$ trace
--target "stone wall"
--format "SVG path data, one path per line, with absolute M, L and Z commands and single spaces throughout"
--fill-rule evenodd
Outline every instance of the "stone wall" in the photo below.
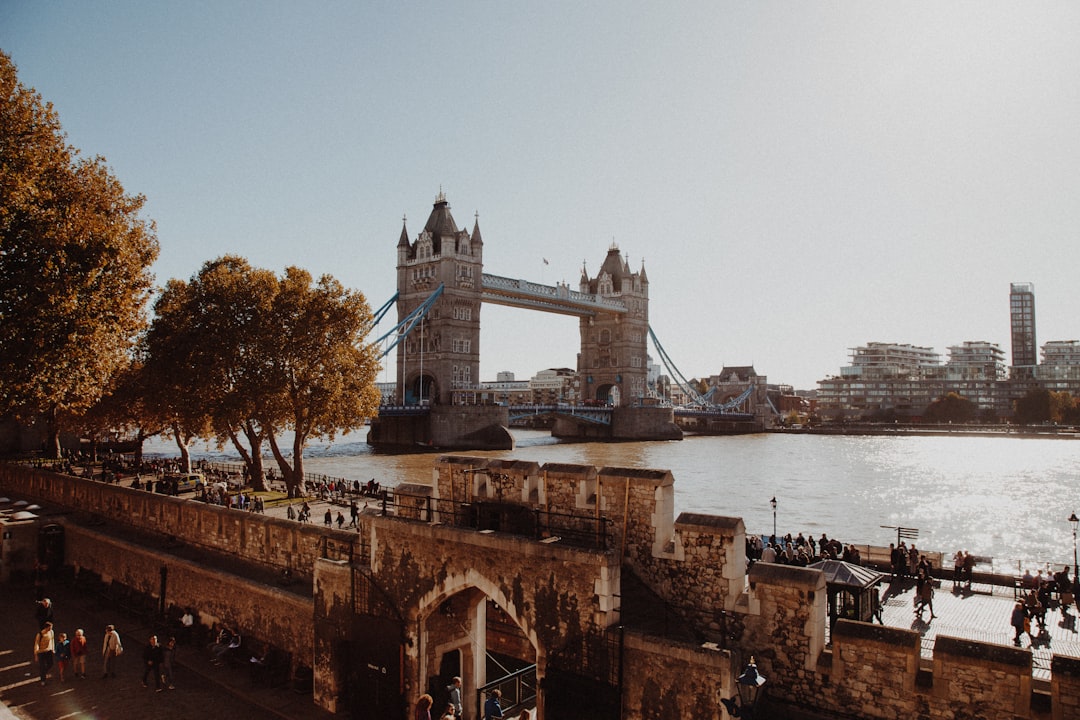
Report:
M 310 575 L 316 558 L 320 556 L 324 536 L 330 535 L 354 542 L 358 534 L 333 530 L 314 524 L 309 525 L 248 512 L 240 512 L 223 507 L 75 477 L 16 465 L 0 464 L 0 486 L 13 492 L 86 512 L 115 522 L 156 532 L 179 539 L 186 543 L 220 551 L 251 562 Z
M 833 628 L 831 649 L 825 649 L 826 589 L 821 571 L 758 562 L 746 574 L 742 519 L 690 514 L 672 520 L 672 476 L 666 471 L 535 464 L 462 458 L 437 463 L 430 495 L 446 497 L 452 472 L 460 490 L 532 505 L 608 518 L 614 543 L 606 550 L 588 550 L 516 535 L 466 529 L 409 519 L 363 514 L 359 534 L 310 526 L 16 466 L 0 466 L 0 491 L 68 507 L 157 534 L 159 547 L 142 546 L 68 521 L 67 561 L 151 595 L 159 592 L 160 569 L 168 567 L 167 602 L 195 607 L 205 621 L 224 620 L 316 667 L 316 697 L 322 706 L 338 710 L 339 680 L 333 669 L 341 635 L 355 631 L 358 620 L 350 600 L 361 565 L 400 613 L 408 647 L 403 676 L 408 697 L 429 677 L 440 654 L 459 645 L 441 609 L 447 600 L 466 609 L 475 628 L 482 625 L 485 597 L 504 608 L 535 648 L 541 676 L 546 658 L 592 632 L 606 632 L 618 622 L 623 572 L 628 566 L 671 606 L 684 609 L 699 635 L 720 637 L 701 646 L 630 632 L 625 634 L 623 708 L 626 718 L 721 718 L 716 700 L 733 695 L 734 676 L 751 655 L 768 681 L 767 694 L 778 718 L 792 707 L 830 717 L 1063 720 L 1080 716 L 1080 659 L 1054 656 L 1050 686 L 1036 689 L 1032 680 L 1030 651 L 939 636 L 931 665 L 920 659 L 918 632 L 841 620 Z M 267 583 L 181 559 L 165 550 L 169 537 L 229 555 L 249 565 L 314 574 L 314 598 L 300 597 Z M 739 618 L 742 632 L 731 634 L 713 622 L 720 611 Z M 482 648 L 474 647 L 464 674 L 479 678 Z
M 166 596 L 167 605 L 194 609 L 199 620 L 207 626 L 220 621 L 240 630 L 241 635 L 269 643 L 292 655 L 294 664 L 311 666 L 313 655 L 312 600 L 263 583 L 254 581 L 166 554 L 159 550 L 112 537 L 104 533 L 68 522 L 65 526 L 66 560 L 75 568 L 87 568 L 100 575 L 106 584 L 113 581 L 160 600 L 161 568 L 167 569 Z
M 920 660 L 920 636 L 916 632 L 840 619 L 832 630 L 832 664 L 827 675 L 833 682 L 822 681 L 821 691 L 829 697 L 832 705 L 849 708 L 859 716 L 869 718 L 889 718 L 912 717 L 912 701 L 916 696 L 916 681 Z
M 634 406 L 613 408 L 611 430 L 611 438 L 619 440 L 681 440 L 684 432 L 675 424 L 673 407 L 648 407 Z
M 720 699 L 735 696 L 731 653 L 712 646 L 698 646 L 670 642 L 627 630 L 623 642 L 623 712 L 618 716 L 624 720 L 719 720 L 723 717 Z

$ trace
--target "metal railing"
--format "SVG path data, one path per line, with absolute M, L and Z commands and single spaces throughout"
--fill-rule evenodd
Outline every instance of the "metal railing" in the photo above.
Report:
M 523 709 L 535 707 L 536 703 L 537 691 L 536 664 L 533 664 L 477 688 L 476 695 L 476 712 L 475 717 L 483 717 L 484 696 L 497 689 L 501 693 L 500 704 L 504 716 L 515 716 Z
M 603 515 L 566 513 L 492 499 L 476 499 L 467 503 L 433 498 L 428 495 L 404 493 L 396 490 L 383 490 L 379 498 L 381 514 L 428 523 L 437 522 L 451 526 L 508 533 L 532 538 L 536 540 L 606 550 L 612 543 L 613 521 Z

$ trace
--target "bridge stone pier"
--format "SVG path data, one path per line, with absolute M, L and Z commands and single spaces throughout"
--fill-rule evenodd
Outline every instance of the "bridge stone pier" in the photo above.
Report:
M 477 218 L 471 232 L 458 226 L 441 191 L 421 232 L 411 241 L 404 222 L 397 246 L 397 305 L 399 334 L 396 344 L 396 398 L 373 419 L 368 443 L 387 446 L 428 445 L 445 449 L 510 449 L 513 445 L 504 408 L 480 403 L 480 316 L 483 303 L 578 317 L 581 345 L 577 357 L 577 371 L 586 404 L 622 407 L 618 422 L 597 428 L 569 418 L 560 425 L 563 436 L 584 439 L 670 439 L 683 437 L 669 408 L 640 410 L 647 398 L 648 280 L 644 268 L 633 272 L 616 246 L 610 247 L 595 277 L 582 268 L 577 291 L 562 283 L 551 286 L 484 273 L 483 242 Z M 446 409 L 463 406 L 475 407 L 467 416 Z

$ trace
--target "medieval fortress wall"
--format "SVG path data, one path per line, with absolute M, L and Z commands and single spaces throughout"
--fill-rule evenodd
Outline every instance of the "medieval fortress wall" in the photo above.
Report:
M 169 603 L 196 606 L 205 617 L 238 623 L 255 637 L 290 637 L 290 651 L 315 669 L 316 703 L 335 710 L 343 679 L 335 674 L 335 634 L 353 632 L 363 621 L 355 595 L 359 576 L 377 587 L 403 621 L 407 693 L 417 694 L 436 657 L 435 649 L 461 642 L 467 663 L 479 665 L 478 650 L 453 637 L 451 624 L 437 616 L 451 608 L 479 628 L 488 597 L 505 609 L 535 648 L 540 679 L 546 662 L 590 634 L 618 628 L 630 578 L 690 630 L 693 640 L 633 627 L 622 628 L 623 718 L 726 718 L 718 699 L 734 695 L 734 677 L 751 655 L 766 678 L 770 700 L 841 718 L 1080 718 L 1080 659 L 1055 655 L 1049 684 L 1033 681 L 1030 650 L 939 637 L 931 659 L 921 657 L 919 633 L 840 619 L 826 647 L 826 585 L 819 570 L 757 563 L 747 573 L 742 519 L 686 513 L 673 517 L 673 477 L 669 471 L 533 463 L 447 455 L 435 461 L 430 482 L 414 484 L 395 516 L 362 513 L 359 532 L 337 531 L 12 465 L 0 466 L 0 491 L 74 511 L 66 517 L 66 562 L 155 595 L 163 565 L 169 568 Z M 474 508 L 485 503 L 532 512 L 556 511 L 604 532 L 603 547 L 570 547 L 557 536 L 529 537 L 468 527 L 454 507 Z M 257 579 L 258 573 L 238 573 L 170 555 L 170 540 L 228 556 L 253 568 L 276 573 L 286 569 L 311 587 L 311 598 Z M 110 532 L 113 527 L 133 528 L 163 540 L 158 543 L 132 542 Z

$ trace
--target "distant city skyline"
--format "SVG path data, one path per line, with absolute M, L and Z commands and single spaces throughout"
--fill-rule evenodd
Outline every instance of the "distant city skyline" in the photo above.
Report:
M 204 262 L 230 252 L 277 273 L 294 264 L 363 292 L 374 310 L 395 293 L 395 250 L 403 213 L 414 239 L 441 188 L 460 224 L 471 227 L 478 212 L 487 272 L 576 288 L 582 266 L 595 273 L 612 242 L 650 279 L 650 324 L 686 377 L 715 375 L 724 365 L 752 365 L 772 382 L 809 390 L 848 362 L 848 349 L 876 340 L 939 348 L 976 339 L 1010 348 L 1009 284 L 1033 282 L 1038 296 L 1038 342 L 1080 338 L 1074 270 L 1080 263 L 1080 133 L 1079 4 L 987 2 L 872 4 L 688 2 L 669 7 L 645 2 L 482 4 L 139 3 L 128 0 L 102 4 L 64 1 L 0 4 L 0 49 L 11 55 L 22 81 L 53 103 L 70 142 L 88 156 L 103 155 L 128 192 L 147 195 L 146 216 L 156 221 L 163 252 L 154 269 L 159 283 L 194 275 Z M 484 305 L 480 379 L 508 370 L 523 378 L 549 367 L 576 367 L 578 324 L 571 318 Z M 392 356 L 378 380 L 394 379 Z

